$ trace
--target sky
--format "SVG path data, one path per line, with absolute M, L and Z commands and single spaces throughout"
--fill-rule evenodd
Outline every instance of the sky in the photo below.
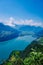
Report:
M 13 26 L 15 24 L 17 24 L 20 25 L 18 24 L 23 25 L 28 25 L 39 26 L 43 27 L 43 0 L 0 0 L 0 22 L 1 22 L 8 25 Z

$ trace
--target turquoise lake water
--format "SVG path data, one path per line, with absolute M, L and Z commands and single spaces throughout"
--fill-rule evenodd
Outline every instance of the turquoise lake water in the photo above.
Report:
M 1 61 L 1 60 L 5 60 L 9 57 L 10 53 L 14 50 L 24 50 L 26 46 L 27 47 L 34 39 L 37 39 L 35 38 L 30 35 L 28 36 L 19 37 L 15 39 L 13 39 L 8 41 L 0 42 L 0 63 Z

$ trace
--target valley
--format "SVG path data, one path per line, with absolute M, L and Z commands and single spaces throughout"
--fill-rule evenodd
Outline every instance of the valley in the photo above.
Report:
M 34 40 L 34 41 L 30 43 L 32 44 L 30 44 L 22 51 L 17 51 L 19 50 L 12 51 L 12 52 L 9 57 L 6 61 L 4 61 L 2 65 L 43 65 L 43 42 L 42 43 L 41 38 L 43 40 L 43 37 L 39 38 L 38 40 Z

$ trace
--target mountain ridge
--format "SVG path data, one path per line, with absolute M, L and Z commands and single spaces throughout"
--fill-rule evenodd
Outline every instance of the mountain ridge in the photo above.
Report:
M 19 36 L 19 31 L 14 28 L 11 27 L 3 24 L 1 22 L 0 24 L 0 42 L 6 41 L 17 37 Z

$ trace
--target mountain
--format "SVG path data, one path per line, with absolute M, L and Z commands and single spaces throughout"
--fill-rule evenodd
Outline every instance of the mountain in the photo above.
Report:
M 30 42 L 32 43 L 26 47 L 22 53 L 22 56 L 23 58 L 28 57 L 28 54 L 33 51 L 40 52 L 42 52 L 43 54 L 43 37 L 42 37 L 38 39 L 33 41 L 34 42 Z
M 18 25 L 17 28 L 22 31 L 32 31 L 36 33 L 37 32 L 41 30 L 43 30 L 43 28 L 42 27 L 38 27 L 26 25 L 20 25 L 22 26 Z
M 5 25 L 1 23 L 0 24 L 0 42 L 9 40 L 15 38 L 19 36 L 24 36 L 31 35 L 37 37 L 39 33 L 39 31 L 43 30 L 43 28 L 39 27 L 32 26 L 26 25 L 16 25 L 15 23 L 15 27 L 11 27 L 7 25 Z M 41 32 L 41 34 L 42 34 L 42 33 Z
M 0 42 L 9 40 L 15 38 L 19 36 L 19 31 L 14 28 L 11 27 L 3 24 L 1 22 L 0 24 Z
M 26 25 L 16 25 L 16 27 L 14 27 L 22 32 L 20 34 L 21 36 L 26 35 L 32 35 L 36 37 L 35 35 L 39 33 L 37 32 L 41 32 L 39 31 L 43 30 L 43 28 L 42 27 L 38 27 Z
M 43 30 L 40 30 L 39 32 L 35 34 L 38 38 L 41 37 L 43 37 Z

